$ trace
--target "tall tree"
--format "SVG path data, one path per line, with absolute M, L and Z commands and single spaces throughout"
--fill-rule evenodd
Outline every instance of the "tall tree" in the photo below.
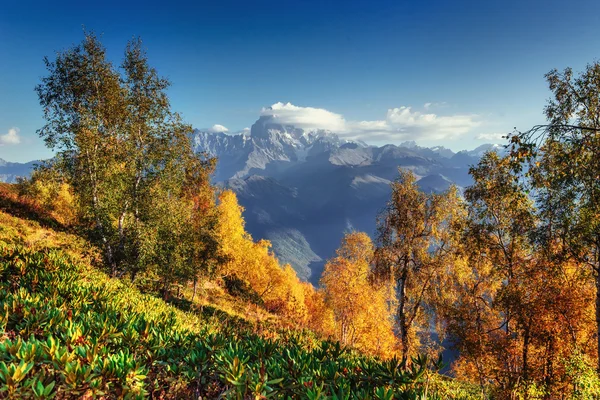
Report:
M 567 261 L 553 255 L 560 250 L 560 243 L 537 243 L 534 239 L 538 224 L 534 203 L 525 191 L 523 182 L 514 177 L 509 158 L 501 158 L 495 153 L 487 153 L 471 171 L 474 183 L 464 192 L 468 205 L 468 217 L 463 230 L 458 256 L 448 274 L 441 276 L 438 314 L 460 355 L 454 371 L 464 379 L 475 380 L 483 386 L 491 381 L 503 397 L 520 390 L 525 392 L 532 383 L 552 395 L 566 391 L 564 367 L 573 352 L 584 352 L 588 349 L 590 290 L 589 275 L 577 270 L 577 263 Z
M 419 190 L 413 173 L 399 168 L 399 176 L 392 184 L 392 193 L 385 209 L 378 218 L 378 229 L 376 257 L 376 273 L 378 277 L 394 282 L 397 297 L 396 324 L 401 346 L 402 357 L 405 362 L 417 349 L 418 341 L 416 335 L 418 327 L 428 330 L 432 316 L 428 301 L 436 276 L 444 271 L 453 247 L 454 237 L 453 223 L 460 210 L 460 201 L 455 187 L 442 194 L 428 194 Z
M 83 43 L 57 55 L 55 61 L 44 60 L 49 73 L 36 88 L 44 113 L 46 124 L 39 130 L 39 134 L 50 148 L 61 152 L 64 160 L 63 164 L 83 208 L 84 216 L 89 218 L 95 226 L 94 233 L 103 245 L 105 260 L 112 270 L 116 271 L 118 262 L 115 252 L 115 240 L 116 232 L 113 225 L 113 216 L 118 215 L 120 206 L 114 207 L 123 198 L 123 192 L 114 178 L 114 174 L 122 163 L 124 154 L 119 143 L 123 141 L 122 131 L 125 124 L 126 107 L 124 90 L 120 83 L 120 77 L 111 63 L 106 59 L 105 50 L 94 35 L 87 34 Z
M 463 232 L 462 249 L 467 258 L 467 268 L 463 277 L 454 276 L 462 290 L 469 288 L 472 296 L 463 291 L 474 310 L 463 309 L 465 320 L 457 326 L 464 326 L 454 332 L 455 340 L 467 356 L 474 360 L 480 375 L 484 374 L 482 370 L 486 368 L 486 375 L 495 368 L 499 373 L 493 375 L 501 388 L 513 388 L 521 378 L 527 379 L 528 359 L 531 341 L 531 332 L 534 319 L 532 303 L 538 292 L 530 287 L 530 277 L 533 273 L 533 249 L 528 238 L 534 227 L 534 211 L 532 202 L 512 174 L 508 160 L 500 158 L 494 151 L 484 155 L 477 166 L 470 169 L 474 183 L 464 192 L 468 205 L 468 221 Z M 481 361 L 487 357 L 487 365 L 483 366 Z M 457 328 L 455 319 L 450 325 Z M 464 297 L 457 304 L 464 303 Z M 517 346 L 522 343 L 521 352 Z
M 600 156 L 600 69 L 600 63 L 596 62 L 587 66 L 577 77 L 569 67 L 562 72 L 554 70 L 545 75 L 553 95 L 545 109 L 548 124 L 536 126 L 525 132 L 518 132 L 510 138 L 517 171 L 525 171 L 531 180 L 537 202 L 540 206 L 543 228 L 540 232 L 539 240 L 546 243 L 559 242 L 563 258 L 576 260 L 590 268 L 596 279 L 597 364 L 600 370 Z
M 129 273 L 133 279 L 138 272 L 157 263 L 168 264 L 173 260 L 182 258 L 180 275 L 188 264 L 200 269 L 199 254 L 189 242 L 201 243 L 201 234 L 210 221 L 197 212 L 208 210 L 199 203 L 210 202 L 213 195 L 209 179 L 215 161 L 194 153 L 188 135 L 191 130 L 171 108 L 166 92 L 170 84 L 151 67 L 139 40 L 134 40 L 127 45 L 120 73 L 106 58 L 105 50 L 95 35 L 87 33 L 81 44 L 57 55 L 55 61 L 44 60 L 49 73 L 36 88 L 47 124 L 38 132 L 51 148 L 58 151 L 62 162 L 58 164 L 77 195 L 85 219 L 92 223 L 91 236 L 102 245 L 106 263 L 114 277 Z M 195 238 L 187 226 L 174 230 L 174 222 L 165 215 L 158 215 L 156 210 L 176 210 L 186 222 L 194 221 Z M 168 272 L 167 265 L 159 265 L 157 271 Z M 168 247 L 169 239 L 178 239 Z

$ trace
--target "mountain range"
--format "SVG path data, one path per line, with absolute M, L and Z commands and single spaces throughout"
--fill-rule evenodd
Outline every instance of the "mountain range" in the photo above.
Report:
M 35 165 L 40 163 L 40 161 L 33 161 L 25 163 L 8 162 L 0 158 L 0 182 L 11 183 L 17 182 L 18 178 L 23 177 L 28 177 L 35 166 Z
M 372 146 L 363 142 L 343 139 L 333 132 L 321 129 L 303 129 L 274 122 L 272 116 L 259 117 L 250 130 L 235 134 L 211 131 L 195 130 L 191 135 L 195 151 L 208 153 L 218 159 L 214 180 L 217 185 L 234 191 L 245 211 L 246 228 L 255 239 L 269 239 L 275 253 L 282 263 L 289 263 L 302 279 L 318 284 L 325 260 L 333 256 L 345 232 L 352 230 L 360 230 L 374 236 L 376 228 L 376 217 L 386 204 L 390 194 L 390 183 L 396 178 L 399 168 L 410 169 L 416 174 L 420 188 L 425 191 L 441 192 L 453 184 L 462 189 L 472 183 L 468 170 L 488 150 L 503 150 L 501 145 L 485 144 L 471 151 L 454 152 L 444 147 L 420 147 L 414 142 L 406 142 L 396 145 Z M 14 183 L 20 177 L 27 177 L 38 162 L 12 163 L 0 159 L 0 181 Z
M 405 142 L 399 145 L 370 146 L 360 141 L 344 140 L 331 131 L 316 129 L 307 130 L 274 122 L 271 116 L 261 116 L 249 131 L 231 135 L 223 132 L 195 130 L 191 136 L 196 150 L 218 158 L 215 180 L 219 186 L 233 190 L 237 195 L 240 203 L 245 209 L 246 228 L 256 239 L 263 238 L 271 241 L 275 253 L 281 262 L 290 264 L 301 278 L 317 284 L 326 259 L 333 256 L 345 232 L 358 229 L 374 236 L 376 225 L 376 217 L 385 205 L 390 195 L 390 183 L 396 178 L 399 167 L 412 170 L 418 177 L 421 190 L 439 192 L 454 184 L 463 189 L 472 182 L 468 170 L 488 150 L 502 149 L 499 145 L 485 144 L 471 151 L 454 152 L 444 147 L 429 148 L 417 146 L 415 142 Z

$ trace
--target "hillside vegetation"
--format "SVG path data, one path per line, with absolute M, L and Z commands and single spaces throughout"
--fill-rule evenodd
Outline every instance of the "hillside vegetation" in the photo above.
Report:
M 75 235 L 46 227 L 50 219 L 38 221 L 40 209 L 32 209 L 33 202 L 21 202 L 11 194 L 11 187 L 3 186 L 0 201 L 3 210 L 0 215 L 0 326 L 2 334 L 0 345 L 0 398 L 139 398 L 149 396 L 156 398 L 334 398 L 338 399 L 357 398 L 391 399 L 395 398 L 464 398 L 465 390 L 443 380 L 429 369 L 433 364 L 424 357 L 415 359 L 411 368 L 403 368 L 396 357 L 386 361 L 364 355 L 333 342 L 320 340 L 312 332 L 281 328 L 275 323 L 261 323 L 229 315 L 197 311 L 184 312 L 154 296 L 142 293 L 132 284 L 108 276 L 90 265 L 98 251 L 86 241 Z

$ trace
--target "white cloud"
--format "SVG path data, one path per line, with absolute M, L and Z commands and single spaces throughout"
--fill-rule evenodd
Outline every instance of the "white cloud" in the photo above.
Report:
M 347 120 L 341 115 L 324 109 L 309 107 L 301 107 L 288 103 L 276 103 L 270 107 L 261 109 L 261 116 L 271 116 L 273 122 L 285 125 L 293 125 L 300 128 L 309 129 L 324 129 L 332 131 L 343 137 L 368 141 L 427 140 L 455 139 L 469 132 L 481 124 L 478 115 L 463 114 L 442 116 L 432 113 L 424 113 L 417 111 L 413 111 L 411 107 L 404 106 L 388 110 L 385 119 L 368 121 L 357 121 Z M 428 103 L 430 108 L 433 103 Z
M 391 127 L 395 127 L 407 132 L 411 132 L 428 139 L 453 139 L 466 133 L 481 124 L 474 115 L 461 115 L 441 116 L 431 113 L 421 113 L 417 111 L 412 111 L 411 107 L 406 107 L 401 107 L 388 110 L 387 116 L 386 120 Z
M 299 107 L 294 105 L 289 102 L 285 104 L 278 102 L 267 108 L 261 109 L 261 116 L 271 116 L 274 122 L 284 125 L 293 125 L 296 127 L 306 129 L 324 129 L 339 132 L 343 131 L 345 126 L 346 122 L 342 116 L 324 109 L 309 107 Z
M 496 141 L 501 141 L 506 139 L 502 137 L 508 136 L 507 135 L 507 133 L 481 133 L 483 134 L 479 134 L 476 138 L 479 140 Z
M 207 131 L 212 133 L 225 132 L 225 133 L 229 131 L 225 126 L 219 124 L 215 124 L 210 128 L 207 129 Z
M 0 135 L 0 146 L 9 145 L 16 145 L 20 143 L 21 139 L 19 135 L 20 130 L 16 127 L 12 127 L 14 128 L 10 128 L 6 134 Z

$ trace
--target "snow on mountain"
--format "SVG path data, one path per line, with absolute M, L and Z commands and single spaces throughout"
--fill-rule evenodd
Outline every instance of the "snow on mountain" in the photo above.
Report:
M 232 135 L 220 132 L 193 131 L 194 146 L 197 151 L 205 151 L 218 158 L 215 180 L 237 193 L 240 203 L 245 209 L 246 226 L 255 239 L 272 240 L 274 252 L 282 262 L 291 264 L 302 278 L 318 283 L 325 260 L 332 257 L 348 227 L 374 234 L 376 217 L 389 198 L 390 182 L 396 178 L 398 168 L 411 169 L 419 178 L 418 184 L 422 190 L 438 192 L 445 190 L 453 183 L 463 188 L 471 183 L 468 168 L 476 163 L 486 150 L 503 149 L 500 145 L 483 145 L 474 150 L 455 153 L 441 146 L 431 148 L 421 147 L 411 140 L 398 145 L 370 146 L 363 142 L 342 139 L 332 131 L 321 129 L 302 129 L 292 125 L 281 125 L 270 115 L 263 115 L 246 132 Z
M 331 131 L 320 129 L 314 129 L 306 130 L 288 125 L 282 125 L 274 122 L 272 116 L 261 116 L 252 126 L 249 131 L 234 135 L 206 130 L 195 130 L 192 135 L 195 151 L 202 151 L 219 158 L 216 174 L 216 180 L 221 181 L 232 178 L 242 178 L 253 174 L 264 175 L 271 175 L 297 163 L 306 162 L 307 158 L 332 150 L 337 149 L 346 144 L 352 144 L 363 149 L 369 147 L 363 142 L 354 142 L 341 139 Z
M 445 158 L 450 158 L 455 154 L 453 151 L 442 146 L 435 146 L 429 149 L 433 152 Z
M 502 155 L 506 152 L 504 145 L 498 144 L 484 144 L 479 146 L 473 150 L 469 151 L 467 151 L 468 154 L 474 157 L 481 158 L 486 152 L 490 151 L 494 151 Z
M 399 147 L 403 147 L 411 149 L 418 149 L 419 147 L 415 141 L 406 141 L 399 144 Z

